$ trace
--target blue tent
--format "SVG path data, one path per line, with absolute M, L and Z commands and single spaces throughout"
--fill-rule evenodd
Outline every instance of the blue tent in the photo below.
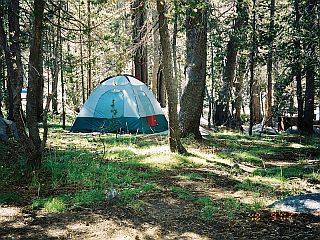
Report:
M 159 103 L 146 85 L 132 76 L 128 75 L 119 75 L 117 76 L 108 78 L 102 82 L 97 87 L 88 98 L 77 117 L 70 131 L 73 132 L 101 132 L 105 133 L 110 132 L 141 133 L 147 133 L 145 134 L 161 132 L 168 130 L 168 123 Z

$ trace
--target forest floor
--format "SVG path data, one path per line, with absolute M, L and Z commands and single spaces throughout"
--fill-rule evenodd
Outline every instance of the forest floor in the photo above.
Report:
M 23 170 L 25 160 L 21 151 L 13 142 L 8 145 L 0 144 L 0 156 L 5 156 L 0 161 L 0 239 L 300 239 L 320 239 L 320 216 L 295 214 L 271 210 L 266 207 L 275 201 L 290 195 L 320 192 L 320 139 L 307 139 L 296 136 L 249 136 L 234 132 L 225 132 L 209 133 L 206 140 L 198 142 L 190 138 L 182 140 L 190 155 L 170 154 L 166 136 L 137 136 L 133 135 L 117 136 L 113 135 L 73 134 L 61 130 L 56 126 L 51 126 L 48 145 L 41 170 L 26 174 Z

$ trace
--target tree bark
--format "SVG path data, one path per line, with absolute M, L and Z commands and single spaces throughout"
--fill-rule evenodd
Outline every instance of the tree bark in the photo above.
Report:
M 173 66 L 174 78 L 179 84 L 180 80 L 178 77 L 178 73 L 177 58 L 177 43 L 178 25 L 178 5 L 177 0 L 174 0 L 173 5 L 174 3 L 174 13 L 173 26 L 172 43 L 172 48 L 173 54 L 172 52 L 173 60 Z M 179 100 L 179 95 L 178 98 Z
M 201 115 L 203 110 L 203 105 L 205 93 L 206 72 L 207 52 L 207 9 L 201 8 L 195 13 L 193 8 L 189 7 L 187 10 L 186 23 L 186 40 L 187 56 L 186 71 L 187 83 L 180 100 L 180 109 L 179 118 L 180 122 L 181 136 L 184 137 L 193 134 L 197 140 L 202 138 L 199 128 Z M 206 4 L 206 1 L 202 2 Z
M 276 8 L 275 7 L 275 0 L 271 0 L 270 3 L 270 15 L 269 36 L 269 46 L 267 62 L 267 100 L 265 118 L 266 122 L 266 126 L 272 126 L 272 107 L 273 97 L 272 93 L 273 89 L 273 60 L 273 52 L 274 32 L 274 28 L 275 22 L 274 20 Z
M 84 71 L 83 56 L 83 37 L 82 28 L 80 25 L 79 34 L 80 40 L 79 44 L 80 50 L 80 68 L 81 80 L 82 98 L 82 104 L 84 104 L 86 100 L 86 95 L 84 75 Z M 79 2 L 79 19 L 81 19 L 81 2 Z
M 317 30 L 316 13 L 316 0 L 308 0 L 307 2 L 306 31 L 308 35 L 305 38 L 305 42 L 304 42 L 306 50 L 306 67 L 305 65 L 306 73 L 306 86 L 305 99 L 304 120 L 303 118 L 304 124 L 304 129 L 305 134 L 310 135 L 314 134 L 313 133 L 314 106 L 315 84 L 315 78 L 316 74 L 315 67 L 317 63 L 315 55 L 317 55 L 315 51 L 316 49 Z
M 302 85 L 302 77 L 301 68 L 302 70 L 301 61 L 301 46 L 300 39 L 298 36 L 294 41 L 294 59 L 295 63 L 293 67 L 293 72 L 295 76 L 296 80 L 297 94 L 298 116 L 298 120 L 297 124 L 299 131 L 302 131 L 303 127 L 303 98 L 302 94 L 303 90 Z M 296 34 L 300 34 L 300 22 L 301 16 L 299 4 L 299 0 L 295 0 L 294 5 L 295 18 L 294 22 L 294 26 Z
M 154 95 L 157 96 L 157 78 L 160 66 L 160 58 L 161 60 L 160 53 L 160 39 L 158 27 L 159 27 L 158 22 L 158 15 L 156 10 L 152 10 L 152 22 L 155 23 L 156 23 L 153 29 L 153 60 L 152 73 L 151 88 Z
M 163 70 L 162 63 L 159 67 L 157 77 L 157 99 L 160 104 L 161 107 L 164 108 L 166 107 L 166 92 L 165 81 L 163 75 Z
M 178 122 L 177 105 L 178 101 L 177 97 L 177 82 L 173 79 L 172 60 L 172 52 L 169 33 L 168 28 L 168 23 L 165 15 L 166 11 L 166 3 L 162 0 L 157 0 L 157 9 L 159 16 L 159 23 L 160 39 L 162 51 L 163 70 L 166 87 L 168 99 L 169 119 L 169 127 L 170 131 L 169 136 L 170 150 L 173 152 L 186 153 L 185 149 L 181 143 L 180 138 L 180 134 Z
M 63 57 L 63 48 L 62 33 L 60 28 L 59 35 L 59 48 L 60 68 L 60 78 L 61 84 L 62 110 L 62 128 L 65 129 L 66 127 L 66 121 L 65 102 L 65 89 L 64 84 L 65 86 L 64 79 L 64 71 L 63 64 L 64 66 Z M 89 70 L 88 68 L 89 74 L 89 89 L 90 93 L 92 89 L 91 70 L 91 34 L 90 29 L 88 35 L 89 33 Z M 92 0 L 88 0 L 88 8 L 90 8 L 90 1 Z M 62 7 L 61 2 L 60 0 L 60 8 Z M 89 10 L 89 16 L 91 15 L 91 12 Z M 90 17 L 89 17 L 89 22 L 91 22 Z
M 146 29 L 147 31 L 146 22 L 146 0 L 133 0 L 131 7 L 132 11 L 133 29 L 133 41 L 135 50 L 134 55 L 134 60 L 135 76 L 144 83 L 148 86 L 148 66 L 147 45 L 145 37 L 146 37 Z
M 29 160 L 29 164 L 35 167 L 40 166 L 41 162 L 41 156 L 42 152 L 40 135 L 38 126 L 39 108 L 39 102 L 44 102 L 38 100 L 43 98 L 43 91 L 38 91 L 41 87 L 43 90 L 43 83 L 42 44 L 41 46 L 42 38 L 42 27 L 43 17 L 45 2 L 44 0 L 34 0 L 34 16 L 32 38 L 29 60 L 29 73 L 28 82 L 27 105 L 27 120 L 29 132 L 29 136 L 35 147 L 34 158 Z M 43 110 L 43 105 L 41 109 L 41 115 Z
M 256 0 L 253 0 L 253 9 L 252 28 L 252 35 L 250 63 L 250 81 L 249 85 L 250 85 L 249 89 L 250 93 L 250 104 L 249 102 L 250 114 L 249 133 L 250 137 L 251 136 L 253 132 L 252 131 L 254 123 L 254 98 L 255 72 L 254 73 L 255 68 L 255 64 L 256 44 Z
M 52 110 L 54 114 L 58 114 L 58 83 L 59 75 L 58 77 L 59 71 L 59 66 L 58 61 L 59 57 L 58 52 L 58 42 L 57 44 L 53 35 L 52 40 L 52 48 L 53 56 L 51 66 L 52 85 Z
M 5 4 L 0 4 L 0 45 L 2 48 L 5 55 L 5 59 L 7 68 L 7 72 L 8 82 L 10 83 L 9 87 L 11 88 L 13 99 L 13 119 L 16 124 L 19 137 L 19 141 L 26 150 L 27 154 L 26 155 L 30 158 L 34 157 L 35 147 L 28 137 L 25 130 L 25 123 L 22 116 L 21 111 L 21 92 L 23 84 L 23 67 L 21 59 L 20 38 L 20 11 L 19 13 L 20 7 L 19 0 L 12 0 L 7 8 L 8 18 L 9 32 L 10 33 L 6 34 L 4 26 Z M 6 37 L 9 36 L 9 39 Z
M 241 44 L 247 39 L 243 36 L 246 36 L 245 33 L 247 31 L 246 27 L 248 20 L 248 8 L 247 4 L 242 0 L 237 0 L 236 12 L 237 16 L 234 21 L 234 23 L 227 46 L 226 51 L 226 62 L 223 73 L 223 86 L 221 91 L 219 95 L 218 105 L 216 115 L 219 115 L 215 117 L 217 125 L 226 124 L 224 123 L 230 124 L 231 117 L 233 117 L 233 110 L 231 111 L 230 106 L 232 98 L 232 90 L 234 86 L 234 81 L 236 74 L 237 57 L 239 49 L 241 48 Z
M 211 41 L 210 49 L 211 47 L 210 53 L 211 51 L 211 62 L 210 66 L 211 74 L 211 89 L 210 93 L 211 103 L 210 109 L 211 107 L 211 117 L 212 125 L 216 124 L 215 123 L 215 111 L 214 106 L 215 108 L 214 93 L 215 77 L 214 52 L 214 47 L 211 39 L 210 43 Z M 208 124 L 210 122 L 209 118 L 208 120 Z
M 232 86 L 235 75 L 236 61 L 237 55 L 236 36 L 231 36 L 229 41 L 227 45 L 227 48 L 226 53 L 227 51 L 226 60 L 226 65 L 224 70 L 223 79 L 223 87 L 221 91 L 219 105 L 220 112 L 215 113 L 221 115 L 216 119 L 219 119 L 218 125 L 225 124 L 223 123 L 227 122 L 230 115 L 230 102 L 231 98 Z
M 0 48 L 0 117 L 4 117 L 2 110 L 3 106 L 4 98 L 4 92 L 5 84 L 4 86 L 5 80 L 5 63 L 3 51 L 1 47 Z
M 260 123 L 263 119 L 263 118 L 261 110 L 261 87 L 259 82 L 255 78 L 254 83 L 252 89 L 252 98 L 253 104 L 252 108 L 253 112 L 253 124 Z
M 244 78 L 246 70 L 247 62 L 247 56 L 243 55 L 241 55 L 238 62 L 238 70 L 235 85 L 236 94 L 235 99 L 235 119 L 238 124 L 242 124 L 241 116 L 241 112 L 243 101 L 243 92 Z
M 91 30 L 92 32 L 91 25 L 91 1 L 93 0 L 87 0 L 87 16 L 88 14 L 87 23 L 87 39 L 88 57 L 88 63 L 87 82 L 87 96 L 89 96 L 90 95 L 92 90 L 93 90 L 92 73 L 92 51 L 92 35 Z M 61 42 L 61 39 L 60 40 Z M 61 63 L 62 65 L 62 62 Z
M 10 80 L 12 80 L 13 76 L 13 69 L 10 68 L 10 50 L 7 41 L 7 35 L 8 35 L 5 31 L 4 25 L 5 5 L 6 4 L 2 3 L 1 2 L 0 7 L 1 33 L 0 39 L 1 43 L 1 59 L 3 66 L 7 65 L 7 78 L 2 78 L 1 80 L 3 85 L 3 89 L 7 88 L 6 89 L 7 93 L 7 97 L 5 100 L 6 105 L 8 112 L 7 120 L 8 119 L 14 121 L 13 110 L 14 112 L 13 97 L 13 93 Z

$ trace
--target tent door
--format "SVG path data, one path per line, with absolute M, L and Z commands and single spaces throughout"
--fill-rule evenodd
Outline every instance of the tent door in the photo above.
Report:
M 146 93 L 142 91 L 141 90 L 138 94 L 140 100 L 145 114 L 147 119 L 148 126 L 150 127 L 154 127 L 158 125 L 157 121 L 157 117 L 155 114 L 155 112 L 152 104 Z
M 107 92 L 101 96 L 96 106 L 95 113 L 94 112 L 95 117 L 102 118 L 109 118 L 107 119 L 119 118 L 123 117 L 124 111 L 124 97 L 122 91 L 120 91 L 115 89 Z

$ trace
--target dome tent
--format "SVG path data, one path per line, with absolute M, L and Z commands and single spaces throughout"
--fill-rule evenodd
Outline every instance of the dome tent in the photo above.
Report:
M 168 130 L 168 123 L 160 106 L 156 99 L 146 85 L 132 76 L 128 75 L 120 75 L 108 78 L 101 82 L 91 94 L 80 111 L 70 131 L 73 132 L 82 132 L 86 133 L 91 132 L 101 132 L 105 133 L 110 132 L 143 133 L 147 134 L 161 132 Z

